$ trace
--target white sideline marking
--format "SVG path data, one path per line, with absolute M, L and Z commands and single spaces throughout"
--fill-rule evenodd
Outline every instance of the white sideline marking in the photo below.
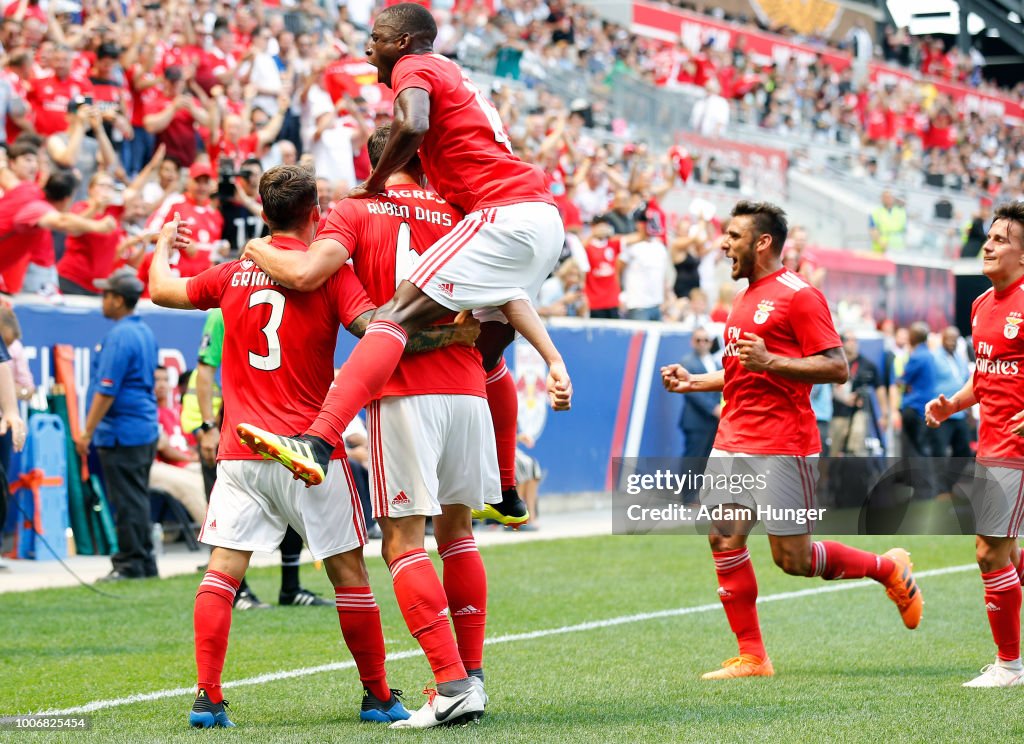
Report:
M 493 637 L 486 640 L 484 645 L 495 645 L 604 628 L 656 619 L 689 615 L 721 610 L 721 602 L 629 615 L 559 627 Z M 195 695 L 195 686 L 132 695 L 121 698 L 95 701 L 71 708 L 39 711 L 36 715 L 52 715 L 57 716 L 82 714 L 119 706 L 174 697 Z M 242 687 L 354 668 L 354 660 L 270 673 L 224 683 L 223 688 Z M 780 593 L 759 597 L 758 604 L 776 602 L 876 585 L 870 580 L 828 583 L 814 588 Z M 974 563 L 916 572 L 914 577 L 927 578 L 978 569 Z M 387 661 L 394 661 L 423 655 L 419 648 L 387 655 Z

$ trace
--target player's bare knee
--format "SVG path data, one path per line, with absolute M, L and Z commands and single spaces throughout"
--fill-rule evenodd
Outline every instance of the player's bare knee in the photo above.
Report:
M 725 535 L 713 533 L 708 535 L 710 548 L 715 553 L 738 549 L 743 547 L 745 543 L 742 536 L 738 535 Z
M 362 547 L 332 556 L 324 560 L 324 568 L 333 586 L 365 586 L 369 584 L 369 579 L 362 553 Z
M 789 575 L 804 577 L 810 575 L 811 561 L 810 554 L 806 552 L 785 550 L 773 553 L 773 557 L 776 565 Z

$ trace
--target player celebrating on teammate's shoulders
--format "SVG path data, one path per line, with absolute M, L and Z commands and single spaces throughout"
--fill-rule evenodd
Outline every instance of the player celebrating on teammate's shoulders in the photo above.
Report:
M 1005 687 L 1024 684 L 1024 672 L 1020 651 L 1021 575 L 1022 561 L 1017 540 L 1024 512 L 1024 389 L 1019 376 L 1024 367 L 1024 275 L 1024 203 L 1015 203 L 997 208 L 982 251 L 982 271 L 994 285 L 974 301 L 971 318 L 972 340 L 976 355 L 975 373 L 953 397 L 940 396 L 926 404 L 926 423 L 935 428 L 955 413 L 980 403 L 979 437 L 975 478 L 970 497 L 975 516 L 977 562 L 983 579 L 985 604 L 997 652 L 996 663 L 986 666 L 978 677 L 963 684 L 967 687 Z
M 390 723 L 409 716 L 386 680 L 384 641 L 379 608 L 372 594 L 361 550 L 367 539 L 360 503 L 342 446 L 332 453 L 322 488 L 308 492 L 273 463 L 265 463 L 239 443 L 233 432 L 242 418 L 276 428 L 303 430 L 312 420 L 331 382 L 338 325 L 358 329 L 374 309 L 350 267 L 338 272 L 316 292 L 305 293 L 283 289 L 250 261 L 234 261 L 210 269 L 189 280 L 172 275 L 167 253 L 178 231 L 191 232 L 176 217 L 162 229 L 150 271 L 150 290 L 155 303 L 184 309 L 223 307 L 225 326 L 222 374 L 225 412 L 216 481 L 200 540 L 213 546 L 208 568 L 196 594 L 194 621 L 199 692 L 189 717 L 192 727 L 233 726 L 224 708 L 221 679 L 230 631 L 232 603 L 253 551 L 276 551 L 289 523 L 303 537 L 315 559 L 322 559 L 334 587 L 342 634 L 353 655 L 365 691 L 360 719 Z M 276 246 L 289 250 L 306 250 L 320 219 L 315 178 L 303 168 L 284 166 L 267 171 L 259 185 L 265 216 Z
M 416 3 L 404 3 L 382 10 L 374 23 L 367 51 L 369 61 L 377 68 L 379 81 L 395 90 L 394 122 L 388 142 L 368 181 L 348 195 L 362 199 L 383 192 L 388 179 L 418 153 L 431 184 L 444 199 L 467 214 L 448 235 L 436 242 L 405 275 L 391 302 L 381 307 L 341 371 L 317 419 L 301 437 L 291 438 L 249 428 L 271 455 L 311 485 L 320 482 L 328 453 L 337 445 L 348 422 L 369 401 L 378 396 L 400 361 L 408 335 L 453 311 L 499 307 L 484 317 L 479 344 L 490 383 L 488 393 L 496 428 L 503 489 L 502 514 L 522 523 L 525 512 L 514 490 L 516 399 L 513 382 L 502 370 L 502 353 L 517 330 L 537 349 L 549 367 L 548 393 L 555 410 L 569 409 L 572 387 L 564 364 L 530 302 L 556 263 L 565 237 L 561 220 L 539 169 L 514 156 L 498 114 L 455 63 L 431 50 L 438 29 L 430 12 Z M 258 242 L 249 245 L 245 254 L 276 278 L 274 255 Z M 348 259 L 346 248 L 335 245 L 333 261 Z M 304 289 L 321 279 L 314 272 Z
M 780 256 L 788 230 L 784 212 L 777 205 L 741 201 L 733 208 L 722 248 L 733 262 L 732 277 L 751 282 L 736 296 L 727 323 L 723 371 L 694 375 L 678 364 L 661 368 L 664 387 L 673 393 L 724 391 L 726 404 L 706 472 L 719 481 L 738 472 L 766 475 L 767 487 L 737 494 L 705 489 L 700 503 L 711 506 L 723 504 L 732 515 L 760 507 L 805 509 L 813 506 L 820 439 L 809 396 L 813 383 L 845 383 L 849 368 L 825 298 L 798 275 L 782 267 Z M 897 547 L 880 556 L 831 541 L 812 542 L 809 526 L 765 518 L 765 524 L 775 563 L 790 575 L 836 579 L 872 578 L 885 586 L 908 628 L 918 627 L 923 602 L 907 552 Z M 757 582 L 745 542 L 753 521 L 715 522 L 709 537 L 719 583 L 719 594 L 731 628 L 739 641 L 739 654 L 702 678 L 712 680 L 751 676 L 773 676 L 774 670 L 763 643 L 756 607 Z

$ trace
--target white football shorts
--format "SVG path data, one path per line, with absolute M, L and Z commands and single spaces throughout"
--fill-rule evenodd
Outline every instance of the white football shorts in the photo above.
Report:
M 970 492 L 970 500 L 975 520 L 975 531 L 978 535 L 994 537 L 1018 537 L 1024 516 L 1024 470 L 1008 467 L 986 466 L 976 462 L 975 476 Z
M 458 504 L 480 510 L 484 504 L 501 502 L 500 485 L 493 427 L 486 399 L 472 395 L 417 395 L 402 397 L 388 397 L 372 403 L 367 409 L 370 455 L 369 478 L 374 517 L 433 516 L 441 513 L 441 505 Z
M 512 300 L 533 300 L 555 266 L 563 247 L 565 236 L 562 220 L 556 207 L 542 202 L 530 202 L 484 209 L 470 213 L 447 235 L 442 238 L 423 254 L 407 278 L 422 291 L 441 305 L 454 311 L 488 309 L 493 311 L 474 314 L 481 322 L 504 319 L 499 307 Z
M 818 477 L 818 456 L 770 455 L 735 453 L 713 448 L 703 475 L 712 476 L 712 480 L 705 478 L 700 495 L 700 506 L 714 507 L 718 505 L 735 504 L 747 508 L 763 523 L 768 534 L 781 536 L 810 534 L 814 524 L 807 520 L 802 525 L 796 516 L 817 508 L 816 490 Z
M 223 460 L 218 463 L 216 483 L 212 492 L 206 519 L 200 534 L 200 541 L 209 545 L 245 551 L 274 552 L 278 549 L 289 524 L 301 535 L 315 559 L 322 559 L 360 547 L 367 542 L 366 529 L 358 495 L 347 459 L 331 460 L 324 482 L 308 489 L 287 470 L 270 461 L 244 460 Z

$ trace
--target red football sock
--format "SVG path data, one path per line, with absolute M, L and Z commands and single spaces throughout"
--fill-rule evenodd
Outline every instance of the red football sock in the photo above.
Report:
M 761 633 L 756 606 L 758 591 L 756 578 L 747 547 L 712 553 L 719 582 L 718 594 L 723 606 L 731 629 L 737 637 L 740 654 L 746 654 L 764 660 L 767 656 Z
M 1020 658 L 1020 617 L 1022 602 L 1022 589 L 1016 568 L 1011 564 L 1002 569 L 981 575 L 985 589 L 984 597 L 992 634 L 998 650 L 998 658 L 1003 661 L 1013 661 Z
M 892 560 L 876 554 L 858 549 L 833 541 L 821 541 L 812 543 L 811 576 L 820 576 L 827 580 L 870 578 L 883 584 L 889 577 L 895 567 Z
M 336 377 L 336 383 L 330 389 L 319 414 L 307 431 L 334 446 L 340 445 L 345 428 L 365 405 L 380 393 L 394 372 L 405 349 L 407 335 L 399 324 L 384 320 L 376 320 L 369 323 L 363 337 L 357 344 Z
M 379 699 L 385 701 L 390 700 L 390 689 L 387 681 L 385 667 L 385 644 L 380 618 L 380 610 L 369 586 L 335 586 L 336 603 L 341 629 L 345 642 L 353 656 L 363 686 Z
M 232 605 L 240 582 L 223 573 L 208 569 L 198 588 L 194 606 L 194 630 L 198 688 L 206 691 L 208 699 L 214 703 L 222 702 L 222 672 L 226 655 L 232 615 Z
M 443 586 L 449 602 L 459 653 L 466 669 L 481 669 L 486 624 L 487 580 L 484 565 L 473 537 L 468 536 L 439 547 L 439 554 L 443 561 Z
M 502 491 L 515 488 L 515 457 L 517 440 L 518 397 L 515 382 L 502 358 L 495 367 L 487 372 L 486 385 L 487 398 L 493 424 L 497 448 L 497 457 Z
M 467 673 L 451 630 L 446 595 L 429 558 L 424 549 L 416 549 L 403 554 L 389 564 L 393 579 L 394 588 L 399 607 L 411 633 L 421 646 L 429 662 L 437 683 L 452 681 L 467 678 Z

